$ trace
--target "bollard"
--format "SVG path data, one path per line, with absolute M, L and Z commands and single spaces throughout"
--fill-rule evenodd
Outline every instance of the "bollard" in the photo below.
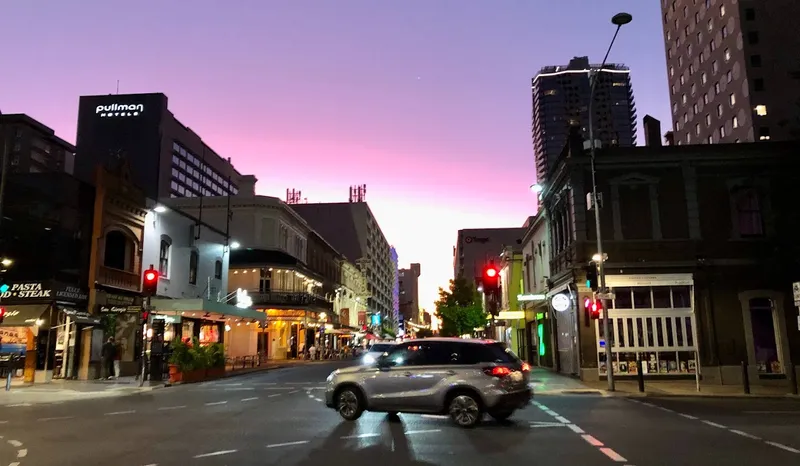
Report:
M 798 395 L 798 385 L 797 374 L 795 369 L 795 365 L 790 361 L 787 368 L 788 369 L 787 378 L 790 385 L 790 390 L 793 395 Z
M 639 359 L 639 367 L 637 373 L 638 384 L 638 388 L 640 393 L 645 393 L 644 372 L 641 359 Z
M 12 372 L 13 371 L 9 370 L 7 375 L 5 391 L 10 391 L 11 389 L 12 376 Z
M 750 384 L 747 363 L 743 360 L 741 363 L 744 394 L 750 394 Z

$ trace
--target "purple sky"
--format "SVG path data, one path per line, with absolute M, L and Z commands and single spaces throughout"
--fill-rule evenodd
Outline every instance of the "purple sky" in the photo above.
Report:
M 300 189 L 310 202 L 347 201 L 349 185 L 367 184 L 367 199 L 389 241 L 397 247 L 402 267 L 412 262 L 422 263 L 421 305 L 432 311 L 438 288 L 452 278 L 452 248 L 459 228 L 521 226 L 536 204 L 528 189 L 534 180 L 531 122 L 530 80 L 543 65 L 566 64 L 572 56 L 587 55 L 599 62 L 614 32 L 608 19 L 619 10 L 631 12 L 635 21 L 623 29 L 609 60 L 630 65 L 640 119 L 648 113 L 670 125 L 660 8 L 658 1 L 536 0 L 186 0 L 85 0 L 64 2 L 29 0 L 3 4 L 0 30 L 14 41 L 4 48 L 0 109 L 6 113 L 26 113 L 55 129 L 59 136 L 75 141 L 78 95 L 113 93 L 119 78 L 121 93 L 165 92 L 174 113 L 223 156 L 231 157 L 241 172 L 257 174 L 259 193 L 284 198 L 286 188 Z

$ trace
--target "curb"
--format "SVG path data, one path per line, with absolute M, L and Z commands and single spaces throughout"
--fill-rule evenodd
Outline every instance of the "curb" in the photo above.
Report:
M 800 401 L 800 396 L 789 394 L 780 395 L 760 394 L 720 394 L 706 393 L 702 392 L 690 394 L 651 393 L 633 393 L 607 392 L 609 396 L 615 396 L 625 398 L 703 398 L 726 399 L 783 399 L 796 401 Z
M 278 365 L 276 366 L 272 366 L 260 368 L 253 368 L 253 370 L 233 372 L 227 373 L 221 378 L 188 383 L 183 382 L 179 382 L 174 384 L 167 382 L 153 387 L 153 389 L 157 388 L 187 385 L 192 385 L 197 383 L 201 383 L 208 382 L 215 380 L 219 380 L 252 374 L 255 373 L 268 372 L 272 370 L 281 369 L 288 367 L 291 367 L 291 365 Z

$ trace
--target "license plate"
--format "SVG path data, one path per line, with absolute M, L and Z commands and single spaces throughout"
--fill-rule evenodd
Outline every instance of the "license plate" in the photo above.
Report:
M 512 381 L 517 382 L 518 382 L 522 381 L 523 377 L 523 376 L 521 372 L 512 372 L 510 376 Z

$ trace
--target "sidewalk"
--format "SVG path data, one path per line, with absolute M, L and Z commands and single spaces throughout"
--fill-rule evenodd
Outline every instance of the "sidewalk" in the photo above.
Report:
M 731 397 L 754 398 L 796 398 L 800 401 L 800 397 L 791 394 L 788 386 L 751 386 L 751 394 L 745 394 L 742 386 L 734 385 L 701 384 L 699 393 L 695 380 L 661 381 L 645 380 L 645 393 L 640 393 L 638 387 L 638 382 L 634 380 L 615 380 L 615 394 L 621 396 L 629 396 L 644 397 L 648 396 L 661 397 Z M 586 382 L 586 386 L 603 391 L 607 391 L 607 380 Z
M 545 368 L 535 367 L 531 371 L 530 379 L 533 386 L 535 395 L 579 394 L 604 394 L 603 390 L 587 386 L 578 379 L 562 375 Z

